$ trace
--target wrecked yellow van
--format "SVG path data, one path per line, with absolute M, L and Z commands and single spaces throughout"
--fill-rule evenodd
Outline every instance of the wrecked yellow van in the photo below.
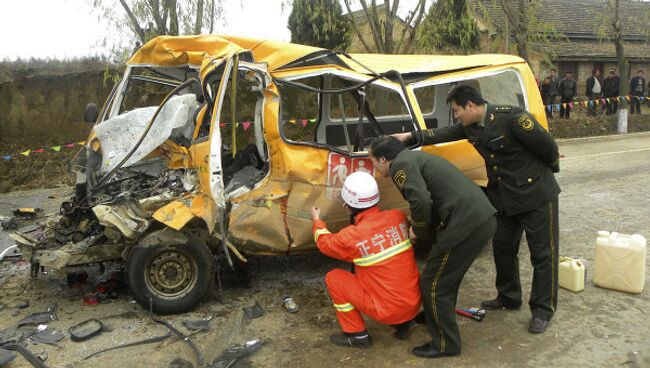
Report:
M 59 269 L 94 262 L 125 260 L 128 286 L 138 304 L 161 313 L 177 313 L 193 308 L 212 286 L 215 258 L 243 262 L 249 254 L 289 254 L 315 250 L 308 209 L 317 204 L 331 229 L 337 230 L 350 222 L 339 200 L 339 190 L 348 174 L 357 171 L 376 172 L 367 154 L 368 142 L 378 135 L 421 130 L 453 123 L 452 113 L 445 102 L 448 90 L 458 82 L 473 83 L 491 103 L 517 105 L 530 110 L 543 125 L 547 123 L 534 77 L 523 59 L 505 55 L 458 56 L 346 54 L 308 46 L 235 37 L 197 36 L 191 37 L 158 37 L 143 46 L 129 61 L 124 75 L 101 109 L 89 104 L 85 118 L 95 123 L 87 143 L 71 164 L 77 179 L 73 198 L 62 204 L 60 218 L 42 228 L 12 234 L 37 273 L 40 267 Z M 467 141 L 421 147 L 421 142 L 409 147 L 445 157 L 481 186 L 486 182 L 484 162 Z M 408 209 L 391 182 L 380 177 L 381 207 Z

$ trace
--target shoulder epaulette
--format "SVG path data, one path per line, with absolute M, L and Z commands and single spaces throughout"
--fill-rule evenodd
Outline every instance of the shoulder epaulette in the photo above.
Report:
M 496 106 L 494 109 L 495 112 L 502 113 L 507 113 L 511 112 L 512 108 L 511 106 Z

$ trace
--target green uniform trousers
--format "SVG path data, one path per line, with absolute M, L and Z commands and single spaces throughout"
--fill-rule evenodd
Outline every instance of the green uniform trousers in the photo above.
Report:
M 497 273 L 496 282 L 496 287 L 500 298 L 511 304 L 522 304 L 522 295 L 519 271 L 518 253 L 523 231 L 525 231 L 530 254 L 531 263 L 534 269 L 529 304 L 533 316 L 545 320 L 550 320 L 557 306 L 558 284 L 558 239 L 559 235 L 558 224 L 558 201 L 556 196 L 553 200 L 534 210 L 512 216 L 502 215 L 497 215 L 498 226 L 493 241 L 493 250 Z
M 458 293 L 463 277 L 484 246 L 494 235 L 496 227 L 496 219 L 492 217 L 475 230 L 459 244 L 444 252 L 436 251 L 439 244 L 434 245 L 420 276 L 420 282 L 426 325 L 433 339 L 432 343 L 434 348 L 441 352 L 454 353 L 460 353 L 461 349 L 460 335 L 456 321 L 455 311 Z

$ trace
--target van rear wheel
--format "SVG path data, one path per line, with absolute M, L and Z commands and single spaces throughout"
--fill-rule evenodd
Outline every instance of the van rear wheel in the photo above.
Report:
M 198 305 L 211 289 L 214 277 L 214 266 L 211 252 L 205 244 L 196 238 L 185 244 L 152 246 L 136 245 L 129 254 L 127 261 L 127 282 L 131 293 L 136 301 L 144 308 L 148 310 L 151 303 L 154 312 L 161 314 L 174 314 L 189 311 Z

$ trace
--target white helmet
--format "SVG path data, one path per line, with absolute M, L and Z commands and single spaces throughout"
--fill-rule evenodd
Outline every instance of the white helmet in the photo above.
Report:
M 358 171 L 353 173 L 346 178 L 341 192 L 341 196 L 344 202 L 350 207 L 360 209 L 368 208 L 375 205 L 379 202 L 380 197 L 377 184 L 373 176 L 365 172 Z

